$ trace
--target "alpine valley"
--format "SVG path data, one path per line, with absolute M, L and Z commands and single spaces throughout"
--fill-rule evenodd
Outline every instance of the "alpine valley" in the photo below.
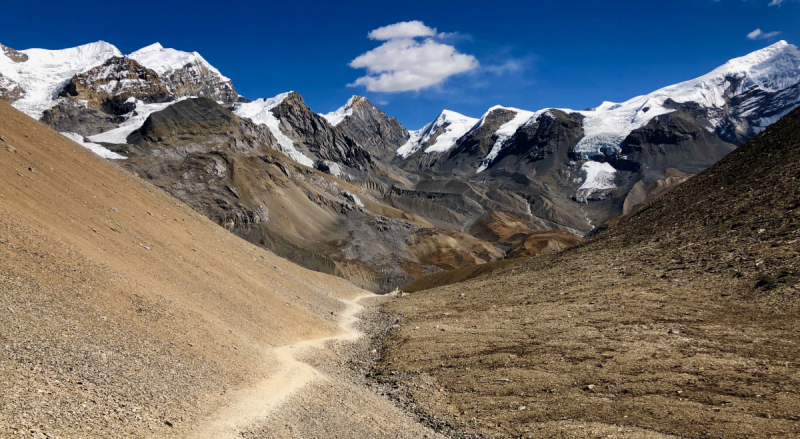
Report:
M 126 55 L 103 41 L 63 50 L 17 50 L 0 45 L 0 98 L 74 141 L 161 188 L 235 234 L 307 268 L 340 276 L 373 291 L 387 291 L 429 273 L 487 262 L 558 251 L 616 223 L 713 164 L 800 105 L 800 49 L 783 41 L 731 61 L 703 76 L 618 103 L 605 102 L 594 108 L 577 111 L 563 108 L 523 109 L 495 106 L 477 119 L 446 110 L 424 127 L 412 132 L 363 97 L 354 96 L 337 111 L 321 115 L 308 107 L 297 91 L 251 100 L 239 95 L 232 82 L 196 52 L 188 53 L 154 44 Z

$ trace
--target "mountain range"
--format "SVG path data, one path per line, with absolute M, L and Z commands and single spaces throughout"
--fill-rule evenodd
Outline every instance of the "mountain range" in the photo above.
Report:
M 703 76 L 619 103 L 605 102 L 595 108 L 577 111 L 558 107 L 532 111 L 495 105 L 477 119 L 446 110 L 420 130 L 408 130 L 364 97 L 354 96 L 340 109 L 323 115 L 312 111 L 295 91 L 253 101 L 238 95 L 232 82 L 197 53 L 164 48 L 157 43 L 126 55 L 109 43 L 99 42 L 62 50 L 16 50 L 0 45 L 0 98 L 73 140 L 151 182 L 238 235 L 306 267 L 338 275 L 372 290 L 388 290 L 427 273 L 511 257 L 525 256 L 562 249 L 628 215 L 714 163 L 800 105 L 800 49 L 783 41 L 729 62 Z

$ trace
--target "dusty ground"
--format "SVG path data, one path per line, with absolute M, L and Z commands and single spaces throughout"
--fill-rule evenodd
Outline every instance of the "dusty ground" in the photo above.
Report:
M 319 373 L 322 378 L 311 383 L 295 394 L 263 421 L 241 435 L 246 439 L 267 438 L 382 438 L 411 439 L 421 438 L 440 439 L 442 436 L 423 426 L 415 416 L 410 416 L 382 395 L 389 395 L 392 390 L 367 377 L 380 356 L 376 349 L 379 340 L 372 336 L 386 331 L 394 323 L 384 319 L 375 306 L 370 306 L 358 315 L 357 327 L 368 336 L 342 342 L 328 342 L 324 349 L 309 349 L 300 359 Z M 365 305 L 374 305 L 383 300 L 380 296 L 359 302 Z
M 391 334 L 375 375 L 384 384 L 398 387 L 405 395 L 399 403 L 426 419 L 427 424 L 454 437 L 799 437 L 800 429 L 800 109 L 706 171 L 673 190 L 625 222 L 588 243 L 554 255 L 536 257 L 469 281 L 400 297 L 384 306 L 385 313 L 403 321 Z

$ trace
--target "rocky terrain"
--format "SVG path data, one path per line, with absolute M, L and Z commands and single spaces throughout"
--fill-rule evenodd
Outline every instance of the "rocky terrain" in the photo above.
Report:
M 376 381 L 392 389 L 395 401 L 450 437 L 796 437 L 800 432 L 800 394 L 797 390 L 800 352 L 800 187 L 800 110 L 796 110 L 714 165 L 663 195 L 588 242 L 552 255 L 543 255 L 495 269 L 488 274 L 455 284 L 433 279 L 441 287 L 405 295 L 386 304 L 383 309 L 395 322 L 374 372 Z

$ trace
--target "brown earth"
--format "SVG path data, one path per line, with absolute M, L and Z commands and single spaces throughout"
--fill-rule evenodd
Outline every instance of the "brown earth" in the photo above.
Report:
M 286 353 L 296 343 L 342 334 L 341 320 L 349 309 L 340 299 L 352 299 L 366 293 L 343 279 L 303 269 L 233 235 L 154 186 L 131 175 L 7 105 L 0 102 L 0 396 L 0 437 L 201 437 L 206 425 L 242 402 L 240 396 L 258 394 L 258 385 L 286 369 Z M 336 393 L 317 393 L 315 404 L 337 410 L 357 406 L 362 415 L 381 419 L 382 431 L 400 438 L 403 432 L 425 431 L 399 413 L 369 399 L 371 392 L 349 387 Z M 336 382 L 312 370 L 310 385 L 323 386 Z M 288 400 L 307 390 L 301 387 L 284 389 Z M 324 351 L 321 345 L 302 350 Z
M 502 211 L 494 211 L 482 218 L 473 225 L 470 231 L 472 235 L 489 242 L 495 243 L 506 251 L 510 258 L 520 258 L 556 252 L 579 243 L 583 240 L 571 232 L 560 230 L 541 231 L 533 229 L 528 221 L 522 220 Z
M 411 293 L 453 284 L 476 278 L 487 274 L 515 263 L 520 262 L 525 259 L 506 259 L 502 260 L 445 271 L 431 274 L 416 279 L 400 288 L 400 290 L 407 293 Z
M 385 306 L 383 311 L 406 321 L 392 331 L 376 373 L 380 382 L 403 389 L 405 406 L 453 437 L 796 437 L 800 436 L 800 173 L 800 110 L 795 111 L 712 167 L 669 192 L 621 224 L 585 244 L 555 254 L 535 257 L 469 281 L 399 297 Z

